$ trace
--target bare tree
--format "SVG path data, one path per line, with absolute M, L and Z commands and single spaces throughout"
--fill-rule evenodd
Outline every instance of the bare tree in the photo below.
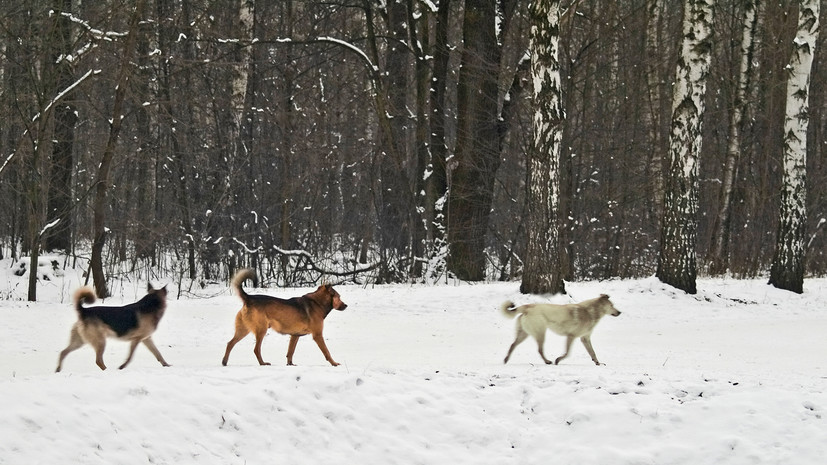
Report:
M 809 92 L 810 76 L 819 28 L 819 0 L 799 0 L 798 26 L 788 70 L 786 114 L 784 128 L 783 176 L 781 193 L 778 234 L 769 283 L 776 287 L 802 294 L 806 251 L 805 237 L 806 217 L 806 187 L 805 182 L 807 146 L 807 134 L 809 122 Z
M 103 251 L 106 238 L 106 223 L 107 193 L 110 183 L 110 177 L 116 148 L 124 117 L 124 106 L 128 84 L 131 77 L 132 69 L 131 59 L 135 53 L 136 48 L 139 20 L 143 14 L 144 0 L 138 0 L 132 13 L 128 31 L 123 44 L 121 59 L 117 75 L 112 106 L 112 115 L 108 137 L 97 173 L 97 185 L 95 190 L 92 251 L 90 263 L 96 294 L 100 298 L 106 298 L 109 294 L 103 267 Z
M 740 62 L 738 83 L 732 108 L 727 138 L 728 142 L 718 210 L 712 232 L 712 243 L 709 259 L 709 273 L 715 275 L 723 274 L 727 271 L 729 260 L 729 242 L 731 225 L 733 188 L 736 174 L 737 163 L 742 147 L 741 141 L 743 120 L 747 109 L 749 92 L 752 84 L 753 72 L 753 61 L 755 52 L 756 36 L 760 24 L 762 4 L 762 0 L 752 0 L 744 2 L 742 33 L 739 50 L 741 58 Z

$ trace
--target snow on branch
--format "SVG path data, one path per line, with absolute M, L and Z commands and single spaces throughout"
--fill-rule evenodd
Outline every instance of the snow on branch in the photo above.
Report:
M 45 225 L 42 229 L 39 234 L 39 238 L 45 235 L 48 231 L 60 223 L 61 220 L 62 219 L 58 218 L 53 221 Z
M 103 31 L 92 27 L 87 21 L 78 18 L 71 13 L 65 12 L 61 12 L 60 15 L 68 19 L 75 24 L 79 25 L 94 37 L 98 39 L 111 41 L 114 38 L 126 37 L 128 33 L 107 31 Z M 54 11 L 50 11 L 50 14 L 54 14 Z
M 340 45 L 351 50 L 362 58 L 373 72 L 379 72 L 378 66 L 371 62 L 370 58 L 368 56 L 364 51 L 352 44 L 343 40 L 330 37 L 319 37 L 316 41 L 322 42 L 326 42 L 335 44 Z
M 43 111 L 35 115 L 31 122 L 37 121 L 42 113 L 46 113 L 58 102 L 91 75 L 100 73 L 102 70 L 89 70 L 82 76 L 72 84 L 65 89 L 54 97 L 46 106 Z

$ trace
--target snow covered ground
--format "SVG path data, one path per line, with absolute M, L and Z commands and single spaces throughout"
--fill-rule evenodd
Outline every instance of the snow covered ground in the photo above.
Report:
M 24 302 L 25 278 L 14 275 L 5 261 L 0 276 L 0 398 L 3 404 L 0 426 L 0 464 L 260 464 L 265 463 L 472 464 L 822 464 L 827 454 L 827 279 L 808 279 L 803 296 L 780 291 L 759 280 L 699 280 L 699 293 L 692 297 L 651 279 L 567 284 L 570 295 L 541 300 L 580 301 L 607 292 L 623 315 L 601 321 L 592 338 L 596 353 L 605 366 L 594 366 L 579 341 L 561 366 L 544 366 L 531 339 L 518 347 L 508 365 L 501 364 L 514 333 L 514 321 L 503 317 L 497 307 L 507 298 L 521 304 L 542 299 L 518 294 L 519 283 L 465 284 L 430 286 L 337 286 L 349 309 L 329 315 L 324 333 L 333 358 L 343 365 L 331 368 L 310 338 L 300 340 L 292 368 L 284 365 L 288 337 L 271 334 L 264 340 L 263 355 L 273 366 L 259 367 L 252 352 L 252 335 L 236 346 L 226 368 L 219 365 L 240 303 L 225 287 L 206 288 L 199 297 L 172 300 L 154 340 L 172 368 L 162 368 L 142 345 L 125 371 L 114 368 L 126 357 L 127 343 L 111 340 L 104 357 L 111 368 L 103 373 L 94 365 L 94 353 L 88 346 L 67 356 L 62 373 L 52 373 L 76 316 L 68 299 L 79 280 L 72 272 L 42 283 L 39 303 Z M 119 286 L 108 304 L 129 303 L 142 296 L 145 282 Z M 548 335 L 545 350 L 550 359 L 563 352 L 563 337 Z M 303 294 L 311 289 L 250 289 L 284 297 Z

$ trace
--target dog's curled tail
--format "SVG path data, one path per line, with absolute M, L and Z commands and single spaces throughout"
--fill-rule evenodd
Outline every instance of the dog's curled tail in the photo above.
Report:
M 248 294 L 244 290 L 242 287 L 242 283 L 248 279 L 255 279 L 255 272 L 251 269 L 242 269 L 236 273 L 232 280 L 232 286 L 235 290 L 237 294 L 242 300 L 246 302 L 248 298 Z
M 506 317 L 510 318 L 514 318 L 518 313 L 517 308 L 512 301 L 507 301 L 502 304 L 500 308 L 502 312 Z
M 87 304 L 88 305 L 94 303 L 96 300 L 96 296 L 92 288 L 88 287 L 82 287 L 75 292 L 74 298 L 75 308 L 79 315 L 82 315 L 84 309 L 83 304 Z

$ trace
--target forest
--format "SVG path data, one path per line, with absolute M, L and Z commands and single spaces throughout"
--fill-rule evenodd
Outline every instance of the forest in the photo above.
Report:
M 106 282 L 136 273 L 146 277 L 178 276 L 195 284 L 226 281 L 241 267 L 255 268 L 263 285 L 303 285 L 321 281 L 371 283 L 506 280 L 522 279 L 528 255 L 530 162 L 536 111 L 530 64 L 531 1 L 523 0 L 1 0 L 0 41 L 0 258 L 16 263 L 48 255 L 64 257 L 60 266 L 88 266 L 100 296 L 106 295 Z M 665 211 L 676 66 L 681 60 L 682 21 L 690 0 L 572 0 L 559 2 L 559 71 L 563 113 L 559 159 L 558 264 L 562 279 L 569 281 L 652 276 L 658 267 Z M 826 1 L 717 0 L 712 7 L 697 179 L 697 228 L 692 237 L 698 273 L 739 278 L 769 276 L 776 251 L 785 176 L 785 116 L 790 65 L 804 3 L 815 3 L 815 25 Z M 825 34 L 816 35 L 808 97 L 805 155 L 804 274 L 827 275 L 827 83 L 824 68 Z

